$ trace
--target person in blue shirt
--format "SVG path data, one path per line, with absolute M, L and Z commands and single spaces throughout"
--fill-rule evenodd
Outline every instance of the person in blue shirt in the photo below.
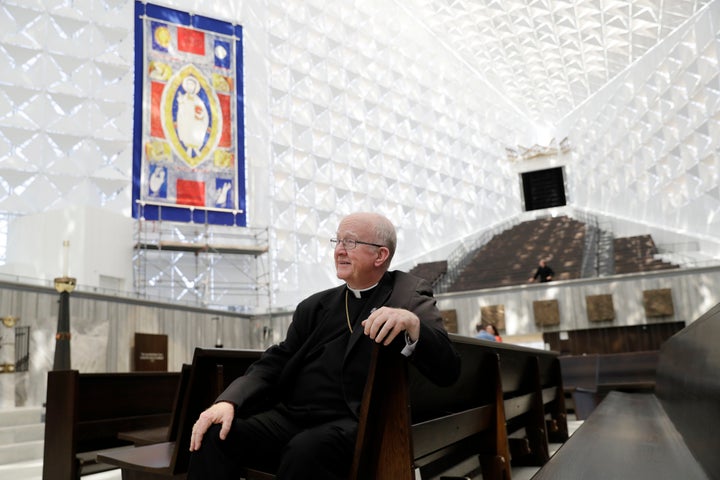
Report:
M 494 329 L 492 324 L 488 324 L 484 326 L 482 324 L 478 324 L 475 329 L 479 332 L 475 336 L 475 338 L 492 341 L 496 341 L 496 337 L 494 333 Z

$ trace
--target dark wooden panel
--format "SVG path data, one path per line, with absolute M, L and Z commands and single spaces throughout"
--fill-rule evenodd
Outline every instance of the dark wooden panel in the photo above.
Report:
M 598 385 L 599 389 L 611 390 L 632 391 L 653 390 L 656 382 L 656 371 L 658 363 L 659 350 L 649 351 L 629 352 L 613 354 L 598 355 Z
M 565 355 L 599 354 L 659 350 L 663 342 L 685 327 L 685 322 L 667 322 L 628 326 L 616 326 L 586 329 L 570 330 L 562 333 L 567 334 L 567 340 L 560 340 L 560 332 L 543 332 L 543 341 L 550 345 L 551 349 Z
M 178 372 L 135 372 L 131 373 L 93 373 L 81 374 L 78 381 L 81 395 L 77 397 L 78 406 L 78 421 L 89 421 L 101 419 L 106 419 L 110 416 L 115 418 L 149 414 L 163 413 L 167 414 L 171 412 L 180 377 Z M 113 405 L 112 414 L 108 410 L 108 405 Z

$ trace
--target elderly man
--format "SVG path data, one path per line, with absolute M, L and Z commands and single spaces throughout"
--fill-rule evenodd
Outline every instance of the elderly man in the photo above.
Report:
M 278 479 L 338 479 L 347 478 L 355 444 L 360 403 L 369 365 L 372 343 L 379 343 L 404 355 L 430 380 L 441 385 L 452 384 L 459 376 L 460 360 L 445 331 L 428 282 L 406 273 L 388 270 L 396 247 L 396 229 L 386 217 L 373 213 L 354 213 L 343 218 L 332 241 L 337 276 L 346 284 L 311 295 L 298 305 L 284 341 L 269 348 L 245 375 L 235 380 L 218 398 L 215 404 L 202 413 L 194 426 L 190 447 L 192 451 L 188 479 L 238 479 L 238 466 L 247 466 L 275 472 Z M 243 415 L 242 405 L 259 398 L 266 399 L 267 410 L 248 417 Z

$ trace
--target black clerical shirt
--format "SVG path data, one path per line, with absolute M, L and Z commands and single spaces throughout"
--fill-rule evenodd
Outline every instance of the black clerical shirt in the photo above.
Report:
M 363 291 L 360 298 L 356 298 L 353 292 L 347 290 L 347 315 L 346 315 L 344 298 L 338 311 L 331 313 L 322 327 L 324 333 L 319 339 L 316 347 L 306 355 L 304 365 L 296 377 L 297 385 L 312 385 L 312 388 L 293 388 L 284 403 L 288 411 L 293 415 L 311 422 L 326 420 L 349 415 L 357 416 L 357 412 L 349 412 L 348 403 L 359 405 L 360 399 L 346 399 L 345 397 L 349 392 L 362 392 L 367 372 L 367 365 L 358 365 L 343 372 L 343 360 L 351 333 L 347 320 L 349 316 L 353 331 L 362 327 L 359 315 L 373 290 Z M 370 342 L 366 337 L 360 339 L 361 342 Z M 351 384 L 353 388 L 345 388 Z

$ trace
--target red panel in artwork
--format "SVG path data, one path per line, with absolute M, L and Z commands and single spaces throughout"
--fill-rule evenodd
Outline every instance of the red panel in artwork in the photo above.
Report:
M 176 185 L 176 203 L 179 205 L 184 205 L 205 206 L 205 182 L 180 179 L 178 179 Z
M 179 27 L 177 29 L 177 42 L 179 51 L 205 56 L 205 37 L 204 32 L 187 28 Z

